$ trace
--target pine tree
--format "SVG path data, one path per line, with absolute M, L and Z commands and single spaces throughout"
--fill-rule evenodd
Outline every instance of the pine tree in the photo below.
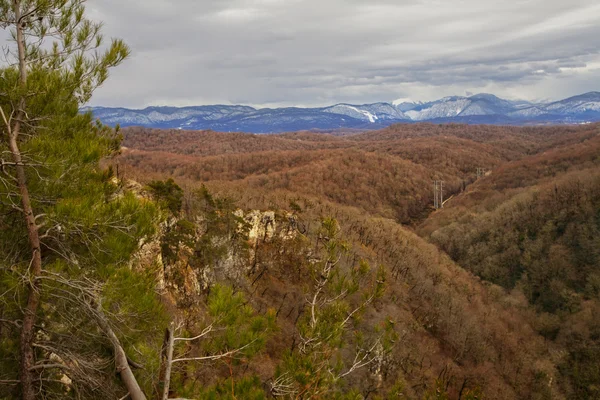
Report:
M 248 304 L 242 293 L 234 293 L 230 287 L 217 284 L 212 287 L 206 303 L 206 320 L 197 334 L 183 334 L 183 322 L 179 327 L 173 322 L 166 332 L 163 350 L 164 372 L 161 380 L 162 388 L 162 400 L 167 400 L 171 389 L 170 385 L 172 373 L 179 392 L 198 398 L 254 398 L 259 399 L 264 398 L 264 392 L 256 377 L 239 376 L 233 371 L 247 364 L 248 360 L 264 348 L 268 335 L 275 329 L 275 312 L 271 309 L 264 315 L 260 315 Z M 229 371 L 229 377 L 208 388 L 194 380 L 184 378 L 185 374 L 175 374 L 177 366 L 187 365 L 192 366 L 211 362 L 224 363 Z
M 314 285 L 307 295 L 306 311 L 298 322 L 299 345 L 296 350 L 286 355 L 276 374 L 271 390 L 276 396 L 299 399 L 327 397 L 332 398 L 356 398 L 356 392 L 343 393 L 337 389 L 341 381 L 358 370 L 369 366 L 382 357 L 389 348 L 394 336 L 392 326 L 385 326 L 369 338 L 360 330 L 355 328 L 352 335 L 350 327 L 356 323 L 358 318 L 374 301 L 382 296 L 385 288 L 385 272 L 381 267 L 373 275 L 369 265 L 363 260 L 349 271 L 344 271 L 340 265 L 343 257 L 349 250 L 349 246 L 341 238 L 339 225 L 335 219 L 325 218 L 318 233 L 318 252 L 320 259 L 313 264 L 311 275 Z M 343 362 L 342 350 L 350 350 L 354 355 L 350 362 Z
M 7 63 L 0 71 L 0 112 L 2 131 L 0 173 L 0 247 L 4 255 L 0 277 L 2 325 L 2 374 L 18 370 L 18 378 L 9 375 L 5 382 L 17 384 L 23 399 L 34 399 L 38 393 L 48 398 L 70 395 L 86 396 L 95 391 L 95 398 L 110 397 L 120 389 L 106 371 L 106 337 L 113 347 L 121 373 L 131 372 L 121 343 L 112 332 L 111 316 L 158 307 L 153 296 L 147 296 L 149 285 L 121 267 L 138 245 L 139 239 L 152 233 L 156 212 L 154 205 L 137 198 L 131 193 L 119 193 L 110 172 L 99 169 L 99 161 L 119 149 L 119 136 L 115 131 L 94 123 L 90 114 L 81 114 L 79 110 L 108 76 L 108 70 L 122 62 L 129 54 L 129 48 L 119 39 L 106 45 L 100 32 L 102 26 L 85 18 L 84 0 L 1 0 L 0 5 L 0 25 L 11 32 L 13 45 L 7 51 Z M 117 301 L 113 292 L 121 281 L 133 278 L 141 296 Z

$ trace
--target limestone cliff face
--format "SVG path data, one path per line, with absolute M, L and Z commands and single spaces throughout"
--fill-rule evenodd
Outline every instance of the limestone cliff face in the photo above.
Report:
M 277 217 L 275 211 L 266 211 L 252 210 L 245 213 L 239 209 L 235 211 L 235 215 L 243 221 L 245 226 L 248 230 L 247 236 L 249 245 L 248 256 L 249 266 L 246 271 L 246 274 L 255 272 L 258 266 L 257 253 L 258 246 L 265 243 L 270 243 L 277 239 L 283 240 L 284 242 L 295 238 L 298 232 L 298 224 L 294 215 L 286 212 L 284 215 Z M 239 229 L 244 229 L 241 224 Z
M 258 210 L 252 210 L 246 213 L 243 210 L 239 209 L 234 212 L 236 217 L 243 219 L 245 223 L 249 225 L 248 235 L 248 240 L 252 245 L 260 241 L 266 242 L 273 238 L 277 225 L 275 218 L 275 211 L 268 211 L 262 212 Z
M 294 214 L 287 212 L 281 216 L 276 216 L 275 211 L 266 211 L 262 212 L 258 210 L 252 210 L 245 213 L 240 208 L 233 213 L 237 217 L 243 219 L 245 223 L 249 226 L 248 235 L 248 240 L 251 245 L 261 242 L 270 242 L 275 236 L 284 239 L 291 239 L 295 238 L 298 232 L 298 225 L 296 217 Z
M 190 306 L 216 282 L 227 282 L 236 286 L 248 286 L 247 277 L 257 266 L 256 251 L 259 245 L 271 242 L 275 239 L 286 241 L 295 238 L 298 232 L 296 218 L 292 213 L 278 215 L 273 211 L 263 211 L 255 210 L 245 211 L 238 209 L 233 214 L 237 219 L 237 229 L 235 235 L 225 232 L 221 235 L 207 235 L 207 228 L 201 228 L 208 222 L 199 215 L 193 223 L 195 229 L 173 237 L 182 218 L 172 217 L 161 223 L 154 237 L 143 239 L 139 245 L 139 249 L 133 257 L 131 263 L 132 268 L 150 268 L 156 272 L 157 289 L 174 304 L 185 307 Z M 165 257 L 167 250 L 171 256 Z

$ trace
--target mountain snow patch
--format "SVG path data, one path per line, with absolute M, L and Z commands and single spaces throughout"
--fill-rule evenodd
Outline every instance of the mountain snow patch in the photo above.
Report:
M 322 112 L 344 115 L 357 119 L 362 120 L 367 120 L 371 123 L 374 123 L 381 118 L 376 115 L 374 110 L 370 111 L 350 105 L 346 104 L 339 104 L 322 110 L 324 111 Z M 393 112 L 397 112 L 394 108 L 386 104 L 383 104 L 384 110 L 381 110 L 384 115 L 383 119 L 386 119 L 385 105 Z M 382 104 L 374 104 L 372 105 L 368 105 L 372 108 L 376 108 Z
M 351 106 L 345 106 L 364 115 L 368 118 L 371 123 L 374 123 L 378 118 L 377 116 L 365 110 L 361 110 L 355 107 Z

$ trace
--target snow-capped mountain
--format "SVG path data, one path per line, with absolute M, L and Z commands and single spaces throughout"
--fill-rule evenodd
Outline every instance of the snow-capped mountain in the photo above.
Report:
M 529 118 L 534 117 L 540 119 L 557 120 L 561 120 L 565 122 L 588 122 L 600 120 L 600 92 L 591 92 L 547 104 L 532 105 L 510 113 L 511 117 L 524 118 Z
M 477 94 L 477 95 L 466 97 L 457 96 L 447 97 L 437 101 L 422 104 L 418 104 L 404 112 L 412 121 L 422 121 L 443 118 L 452 118 L 462 116 L 503 115 L 515 109 L 515 104 L 490 94 Z
M 151 107 L 141 110 L 118 108 L 95 107 L 84 110 L 89 110 L 106 125 L 137 126 L 184 129 L 212 129 L 218 131 L 241 131 L 261 133 L 316 129 L 328 130 L 342 128 L 373 129 L 387 126 L 393 123 L 405 123 L 426 121 L 443 122 L 503 124 L 580 123 L 600 121 L 600 92 L 591 92 L 559 101 L 542 104 L 534 104 L 523 101 L 512 101 L 501 99 L 491 94 L 478 94 L 466 97 L 460 96 L 445 97 L 439 100 L 425 103 L 408 100 L 396 101 L 392 103 L 379 103 L 358 105 L 342 104 L 318 108 L 297 108 L 257 109 L 249 106 L 229 105 L 219 105 L 188 107 Z
M 217 120 L 245 115 L 256 111 L 254 108 L 246 106 L 227 106 L 215 105 L 213 106 L 183 107 L 182 108 L 172 107 L 149 107 L 143 110 L 136 110 L 121 108 L 112 108 L 98 107 L 92 108 L 92 113 L 104 123 L 110 125 L 114 125 L 119 124 L 123 126 L 144 126 L 165 125 L 169 127 L 182 127 L 186 125 L 194 125 Z
M 551 103 L 544 107 L 546 112 L 554 114 L 567 115 L 574 115 L 592 113 L 600 114 L 600 92 L 591 92 L 584 94 L 560 101 Z
M 408 119 L 401 110 L 392 104 L 386 103 L 377 103 L 373 104 L 369 104 L 357 106 L 346 104 L 338 104 L 331 107 L 324 108 L 323 111 L 334 114 L 344 115 L 363 120 L 366 118 L 369 122 L 374 123 L 379 120 L 404 120 Z

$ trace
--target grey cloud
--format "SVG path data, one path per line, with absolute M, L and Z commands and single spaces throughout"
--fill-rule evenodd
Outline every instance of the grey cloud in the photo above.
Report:
M 574 94 L 585 80 L 598 75 L 600 52 L 597 40 L 600 35 L 600 7 L 595 0 L 539 0 L 500 2 L 489 0 L 413 0 L 407 1 L 385 0 L 182 0 L 97 0 L 88 6 L 92 17 L 104 21 L 106 36 L 121 37 L 132 47 L 133 54 L 130 60 L 112 72 L 112 77 L 95 95 L 92 104 L 141 107 L 153 104 L 171 104 L 244 103 L 256 105 L 319 105 L 340 101 L 356 102 L 389 101 L 401 97 L 424 99 L 472 91 L 489 90 L 506 97 L 535 99 L 542 97 L 559 98 Z M 585 90 L 600 89 L 592 87 L 597 81 L 590 81 Z

